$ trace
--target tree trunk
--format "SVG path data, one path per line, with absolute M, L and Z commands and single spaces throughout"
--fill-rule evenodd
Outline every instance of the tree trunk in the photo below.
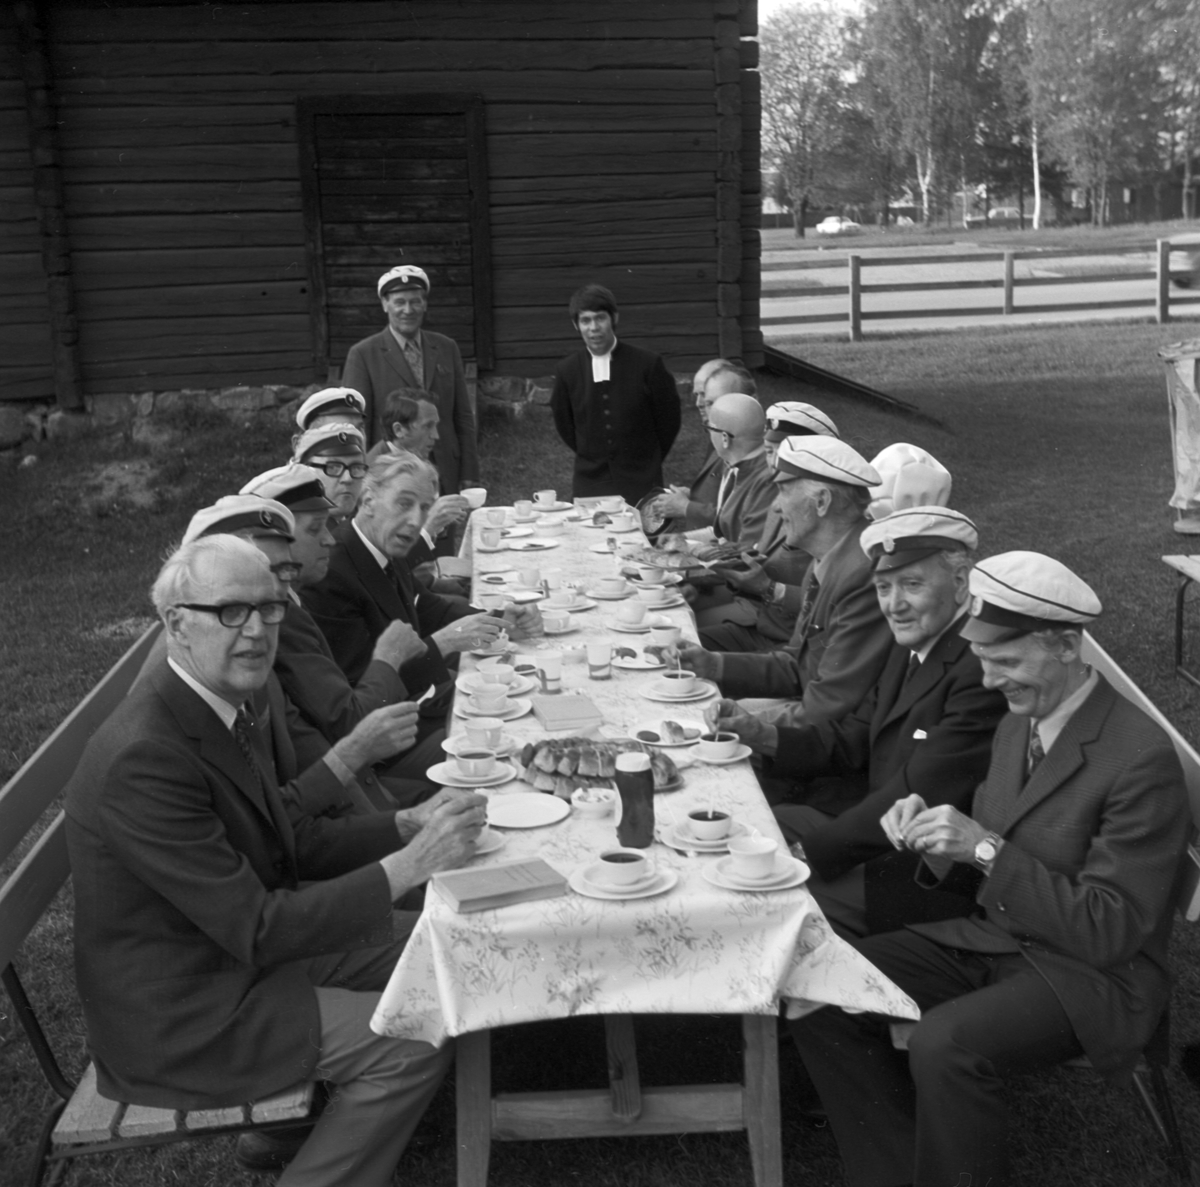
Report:
M 805 226 L 807 210 L 809 205 L 807 196 L 803 196 L 800 201 L 798 206 L 793 203 L 795 237 L 803 239 L 805 236 Z
M 1040 157 L 1038 127 L 1035 120 L 1031 124 L 1031 140 L 1032 174 L 1034 201 L 1032 220 L 1033 229 L 1037 230 L 1041 228 L 1042 214 L 1042 194 L 1040 174 Z
M 1189 118 L 1184 122 L 1182 147 L 1183 153 L 1183 166 L 1181 204 L 1181 213 L 1183 218 L 1190 220 L 1193 216 L 1192 187 L 1193 183 L 1192 158 L 1191 118 L 1189 112 Z

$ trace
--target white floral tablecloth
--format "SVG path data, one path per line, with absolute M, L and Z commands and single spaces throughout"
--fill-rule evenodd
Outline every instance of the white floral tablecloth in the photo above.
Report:
M 649 851 L 660 870 L 671 869 L 680 876 L 674 888 L 655 898 L 605 902 L 576 894 L 460 916 L 433 892 L 371 1020 L 375 1032 L 441 1044 L 446 1037 L 497 1026 L 584 1014 L 699 1013 L 774 1014 L 783 998 L 794 1014 L 828 1004 L 915 1020 L 920 1015 L 913 1001 L 832 931 L 805 888 L 765 893 L 736 892 L 711 885 L 701 873 L 719 857 L 682 853 L 656 842 Z M 713 767 L 690 758 L 690 749 L 668 751 L 683 769 L 684 787 L 655 797 L 659 824 L 669 825 L 697 807 L 717 806 L 768 836 L 781 837 L 748 762 Z M 677 706 L 653 702 L 644 696 L 656 673 L 614 670 L 611 681 L 589 681 L 585 663 L 569 654 L 563 669 L 563 695 L 584 690 L 605 714 L 603 733 L 616 738 L 656 724 L 664 717 L 698 719 L 707 701 Z M 587 819 L 573 813 L 550 827 L 504 831 L 505 846 L 478 863 L 538 855 L 566 876 L 615 843 L 614 819 Z M 518 568 L 560 569 L 565 580 L 584 584 L 615 569 L 613 559 L 590 551 L 606 534 L 571 524 L 557 547 L 542 553 L 475 553 L 475 576 Z M 639 648 L 645 636 L 616 634 L 610 627 L 617 603 L 604 602 L 575 616 L 578 632 L 517 645 L 518 656 L 603 636 Z M 518 744 L 546 736 L 531 714 L 505 725 Z M 688 609 L 662 611 L 696 638 Z M 531 790 L 515 780 L 484 794 Z M 482 515 L 476 511 L 468 541 L 476 539 Z

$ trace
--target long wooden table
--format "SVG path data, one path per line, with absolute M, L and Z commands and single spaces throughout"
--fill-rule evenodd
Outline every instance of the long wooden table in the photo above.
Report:
M 440 1043 L 453 1034 L 457 1039 L 459 1187 L 484 1187 L 492 1140 L 615 1136 L 746 1129 L 757 1187 L 779 1187 L 781 1176 L 776 1020 L 781 998 L 798 1014 L 827 1003 L 911 1019 L 919 1015 L 910 999 L 832 932 L 804 886 L 768 893 L 745 893 L 714 886 L 702 876 L 717 858 L 674 850 L 658 842 L 650 850 L 659 869 L 674 871 L 679 882 L 662 896 L 628 901 L 602 901 L 574 895 L 459 916 L 433 892 L 371 1024 L 378 1032 Z M 609 1089 L 492 1095 L 489 1033 L 493 1027 L 582 1014 L 606 1016 Z M 631 1015 L 657 1013 L 741 1014 L 745 1040 L 744 1079 L 740 1083 L 643 1088 L 640 1084 Z M 671 749 L 683 768 L 684 787 L 655 797 L 661 821 L 682 820 L 695 807 L 717 806 L 766 834 L 782 840 L 749 765 L 709 766 Z M 584 690 L 604 713 L 604 736 L 628 736 L 667 717 L 699 719 L 706 701 L 677 706 L 647 699 L 657 673 L 614 670 L 612 680 L 590 680 L 581 654 L 563 663 L 563 697 Z M 552 569 L 586 589 L 616 569 L 614 557 L 594 551 L 607 533 L 570 523 L 554 548 L 544 552 L 473 552 L 475 591 L 494 590 L 483 576 L 531 568 Z M 616 842 L 613 819 L 591 820 L 572 813 L 554 826 L 507 831 L 502 851 L 475 859 L 480 863 L 536 855 L 567 875 Z M 517 660 L 599 637 L 641 648 L 646 636 L 615 631 L 616 602 L 602 602 L 575 615 L 575 632 L 518 644 Z M 518 745 L 547 736 L 532 714 L 505 724 Z M 692 614 L 684 607 L 663 611 L 694 640 Z M 530 787 L 516 780 L 487 793 L 499 796 Z M 468 540 L 477 545 L 484 515 L 476 511 Z M 463 673 L 473 670 L 476 660 L 463 656 Z

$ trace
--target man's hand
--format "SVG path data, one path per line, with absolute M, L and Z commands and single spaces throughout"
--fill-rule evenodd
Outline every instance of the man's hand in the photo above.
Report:
M 723 671 L 723 661 L 720 653 L 711 652 L 701 647 L 685 643 L 664 650 L 664 658 L 669 665 L 678 665 L 693 672 L 699 677 L 719 682 Z
M 896 801 L 880 820 L 881 827 L 890 843 L 898 850 L 906 848 L 904 839 L 907 828 L 913 819 L 920 813 L 926 810 L 925 801 L 918 795 L 913 794 L 902 800 Z
M 411 808 L 398 810 L 395 814 L 395 822 L 402 841 L 407 842 L 428 824 L 436 809 L 444 803 L 460 799 L 465 795 L 475 795 L 458 789 L 444 787 L 439 789 L 435 795 Z
M 658 514 L 664 517 L 677 517 L 686 515 L 689 498 L 689 492 L 686 488 L 679 486 L 670 486 L 668 493 L 659 496 L 655 501 L 655 509 Z
M 469 513 L 470 507 L 466 499 L 460 494 L 448 494 L 437 499 L 432 506 L 425 521 L 424 528 L 431 538 L 436 538 L 450 525 L 463 522 Z
M 418 711 L 415 702 L 402 702 L 384 706 L 366 715 L 347 736 L 339 740 L 332 749 L 350 770 L 357 771 L 382 760 L 409 750 L 416 740 Z
M 713 732 L 722 731 L 735 733 L 743 743 L 750 746 L 755 752 L 763 754 L 774 754 L 778 744 L 778 732 L 775 726 L 765 722 L 756 715 L 745 710 L 735 700 L 721 699 L 704 710 L 705 722 Z
M 774 586 L 774 582 L 750 553 L 741 553 L 741 559 L 748 567 L 744 569 L 731 569 L 718 564 L 714 569 L 722 578 L 739 593 L 764 599 L 769 596 Z
M 410 624 L 398 620 L 392 620 L 376 640 L 372 658 L 384 662 L 397 669 L 405 663 L 426 653 L 428 649 L 426 644 Z
M 473 792 L 442 799 L 430 810 L 426 824 L 404 848 L 382 859 L 381 863 L 387 876 L 393 901 L 397 900 L 410 889 L 426 882 L 433 873 L 461 866 L 475 854 L 475 841 L 486 820 L 486 798 Z
M 911 796 L 907 800 L 898 802 L 881 821 L 890 840 L 889 821 L 898 832 L 905 847 L 925 857 L 946 858 L 956 862 L 973 863 L 975 846 L 988 835 L 988 829 L 950 805 L 939 805 L 933 808 L 926 808 L 918 796 Z M 900 812 L 893 820 L 891 815 L 913 800 L 922 806 L 913 813 Z
M 486 612 L 481 612 L 460 618 L 437 631 L 432 636 L 442 654 L 490 647 L 496 640 L 505 624 L 503 619 Z
M 506 631 L 511 639 L 520 640 L 542 635 L 545 631 L 541 614 L 536 604 L 525 603 L 506 606 L 503 615 Z

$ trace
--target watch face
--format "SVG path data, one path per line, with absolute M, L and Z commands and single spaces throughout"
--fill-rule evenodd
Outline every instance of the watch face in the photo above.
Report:
M 996 857 L 996 847 L 994 842 L 989 839 L 985 839 L 977 844 L 975 851 L 976 860 L 985 863 L 991 862 Z

